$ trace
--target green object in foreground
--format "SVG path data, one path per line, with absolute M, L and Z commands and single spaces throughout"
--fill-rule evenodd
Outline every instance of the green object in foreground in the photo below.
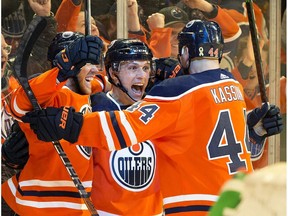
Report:
M 236 208 L 241 201 L 241 191 L 243 183 L 243 180 L 247 174 L 244 172 L 238 172 L 234 177 L 223 186 L 223 191 L 220 195 L 219 198 L 215 204 L 211 208 L 209 212 L 208 216 L 223 216 L 223 213 L 225 208 L 229 208 L 233 209 Z
M 235 208 L 240 202 L 241 201 L 240 192 L 231 190 L 226 191 L 222 192 L 218 200 L 215 204 L 210 210 L 208 215 L 211 216 L 223 216 L 224 209 L 227 208 Z

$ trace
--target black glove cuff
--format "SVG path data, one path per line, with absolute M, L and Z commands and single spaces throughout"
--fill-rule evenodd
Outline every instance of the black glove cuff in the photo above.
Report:
M 81 0 L 72 0 L 73 4 L 77 6 L 81 4 Z
M 205 12 L 202 11 L 204 15 L 206 18 L 211 19 L 215 18 L 218 14 L 218 6 L 213 4 L 212 3 L 213 9 L 210 13 L 209 11 L 209 13 Z
M 6 155 L 6 153 L 4 153 L 3 149 L 2 152 L 2 160 L 1 160 L 4 165 L 12 169 L 22 169 L 26 163 L 24 164 L 17 164 L 13 162 L 10 161 Z

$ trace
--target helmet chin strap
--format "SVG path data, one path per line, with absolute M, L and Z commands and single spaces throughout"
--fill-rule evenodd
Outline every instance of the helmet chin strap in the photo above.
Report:
M 79 84 L 78 77 L 76 76 L 74 77 L 73 78 L 73 79 L 75 87 L 76 93 L 80 94 L 81 95 L 85 95 L 85 92 L 84 94 Z
M 181 65 L 180 54 L 178 54 L 177 58 L 182 68 L 184 74 L 186 75 L 190 74 L 189 70 L 191 62 L 190 57 L 189 58 L 188 62 L 189 60 L 188 66 L 189 67 L 185 68 Z M 183 51 L 183 48 L 182 49 Z
M 117 78 L 119 82 L 120 83 L 115 84 L 113 81 L 112 85 L 113 84 L 125 93 L 129 98 L 135 102 L 138 102 L 130 96 L 127 89 L 122 85 L 121 81 L 117 75 L 115 75 Z

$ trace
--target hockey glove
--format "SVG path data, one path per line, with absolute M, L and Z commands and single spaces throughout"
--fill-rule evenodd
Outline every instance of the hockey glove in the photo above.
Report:
M 166 79 L 171 78 L 182 75 L 183 72 L 182 71 L 180 63 L 179 64 L 178 60 L 171 58 L 158 58 L 160 59 L 155 59 L 156 67 L 156 74 L 155 76 L 157 80 L 162 80 Z
M 37 135 L 38 139 L 44 141 L 49 142 L 64 139 L 72 143 L 77 142 L 83 122 L 83 118 L 82 114 L 75 111 L 73 107 L 63 107 L 59 108 L 50 107 L 37 111 L 33 111 L 28 113 L 22 117 L 22 121 L 26 123 L 30 123 L 30 127 Z
M 155 72 L 155 76 L 150 76 L 149 82 L 145 90 L 145 92 L 148 92 L 154 85 L 158 84 L 162 81 L 166 79 L 171 78 L 182 75 L 183 73 L 181 66 L 178 60 L 177 60 L 173 58 L 160 58 L 154 60 L 155 64 L 155 69 L 154 67 Z
M 251 150 L 251 159 L 254 160 L 258 160 L 261 156 L 263 154 L 266 137 L 280 133 L 283 129 L 283 122 L 282 118 L 280 114 L 280 110 L 277 106 L 273 105 L 271 105 L 269 109 L 269 107 L 268 103 L 264 103 L 261 108 L 257 108 L 250 112 L 247 117 L 247 123 L 249 130 L 249 138 Z
M 59 82 L 63 82 L 70 77 L 78 76 L 77 75 L 80 71 L 81 67 L 83 67 L 86 63 L 99 64 L 100 62 L 100 58 L 102 50 L 103 44 L 102 40 L 96 36 L 84 36 L 86 37 L 81 37 L 76 40 L 72 43 L 68 45 L 65 49 L 58 53 L 52 63 L 59 68 L 59 72 L 57 78 Z
M 13 169 L 22 169 L 27 162 L 27 161 L 29 157 L 29 146 L 26 138 L 25 135 L 19 126 L 17 121 L 16 120 L 12 126 L 11 131 L 7 138 L 2 145 L 2 163 L 9 167 Z

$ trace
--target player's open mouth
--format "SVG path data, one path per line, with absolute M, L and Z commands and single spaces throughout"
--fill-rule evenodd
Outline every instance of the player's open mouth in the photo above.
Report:
M 143 91 L 143 86 L 145 85 L 141 84 L 135 84 L 131 86 L 132 91 L 136 94 L 141 95 Z
M 86 83 L 87 82 L 91 82 L 93 80 L 93 76 L 88 76 L 86 77 L 85 78 Z

